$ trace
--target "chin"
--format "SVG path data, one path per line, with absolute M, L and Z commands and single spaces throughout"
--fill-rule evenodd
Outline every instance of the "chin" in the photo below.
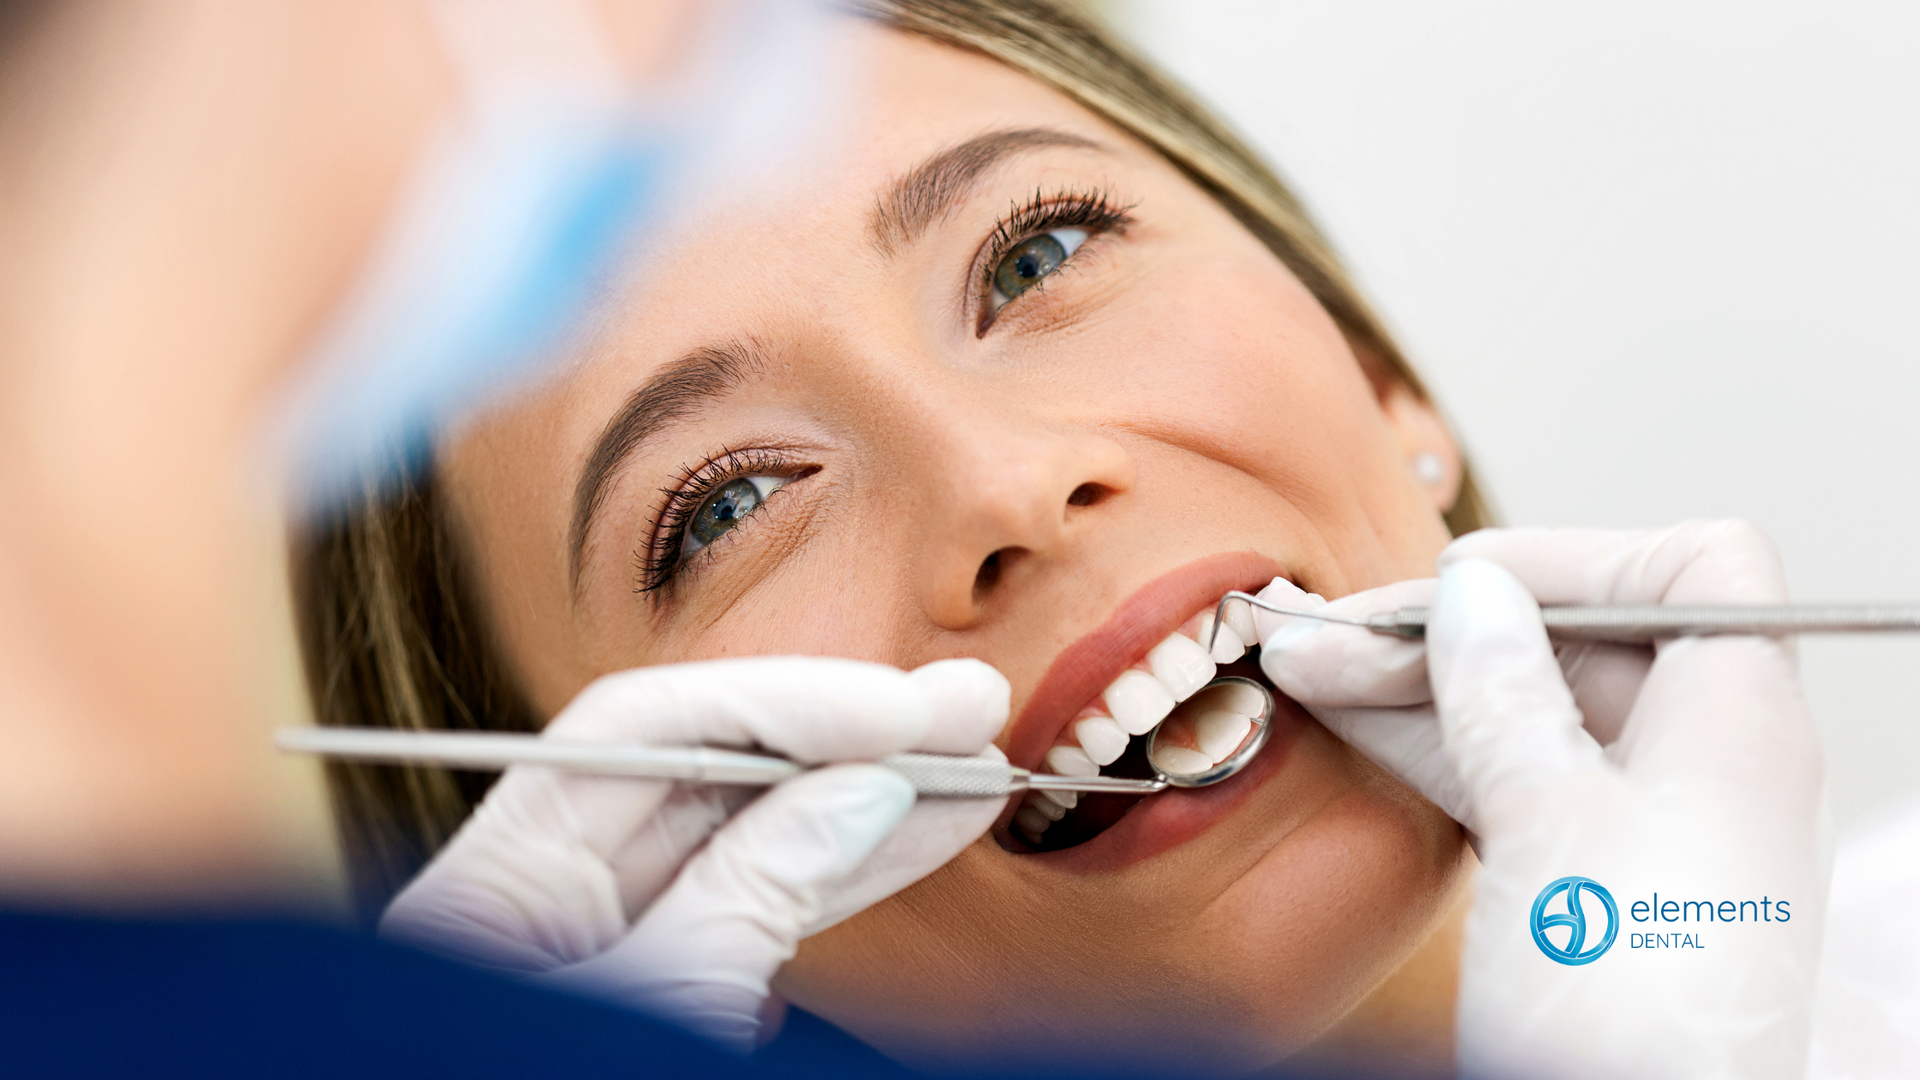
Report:
M 1465 859 L 1464 835 L 1452 820 L 1346 747 L 1292 702 L 1279 696 L 1268 745 L 1247 769 L 1217 786 L 1138 797 L 1087 797 L 1039 830 L 1012 805 L 992 833 L 928 879 L 806 943 L 775 984 L 782 995 L 900 1061 L 924 1069 L 1035 1069 L 1053 1066 L 1183 1074 L 1243 1072 L 1279 1061 L 1326 1032 L 1406 963 L 1446 914 Z M 1123 672 L 1139 670 L 1166 635 L 1205 629 L 1202 616 L 1227 589 L 1258 588 L 1275 575 L 1271 563 L 1230 555 L 1201 561 L 1148 582 L 1104 624 L 1064 650 L 1010 725 L 1005 748 L 1015 765 L 1045 768 L 1088 715 L 1107 715 L 1101 693 Z M 1250 657 L 1221 657 L 1218 666 L 1259 678 Z M 1131 768 L 1122 754 L 1104 772 Z

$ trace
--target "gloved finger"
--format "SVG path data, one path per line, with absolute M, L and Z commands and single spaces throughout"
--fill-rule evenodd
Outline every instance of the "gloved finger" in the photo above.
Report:
M 1530 812 L 1536 794 L 1599 762 L 1601 750 L 1586 731 L 1547 639 L 1536 602 L 1521 582 L 1498 565 L 1484 560 L 1458 560 L 1442 572 L 1427 628 L 1428 662 L 1445 745 L 1471 798 L 1478 822 L 1491 834 Z
M 630 921 L 623 908 L 618 880 L 602 853 L 583 840 L 584 829 L 575 813 L 569 783 L 619 784 L 613 779 L 569 777 L 550 769 L 518 765 L 493 789 L 430 864 L 390 902 L 379 924 L 379 936 L 474 964 L 527 973 L 541 972 L 594 956 L 625 933 Z M 671 784 L 629 781 L 623 794 L 635 807 L 650 809 L 671 789 Z
M 1813 804 L 1823 783 L 1821 748 L 1798 677 L 1796 656 L 1779 641 L 1759 637 L 1733 636 L 1683 639 L 1664 645 L 1650 672 L 1616 756 L 1630 773 L 1654 784 L 1666 778 L 1683 778 L 1695 791 L 1716 793 L 1725 806 L 1748 808 L 1761 801 L 1781 808 L 1797 800 Z
M 652 1011 L 743 1053 L 753 1048 L 760 1005 L 767 998 L 771 976 L 793 954 L 805 929 L 821 915 L 824 895 L 858 868 L 915 804 L 912 786 L 896 773 L 875 765 L 844 765 L 815 770 L 770 789 L 715 833 L 705 850 L 691 860 L 624 939 L 596 957 L 545 977 L 548 984 Z
M 600 819 L 589 813 L 581 821 L 582 832 L 595 852 L 605 852 L 605 860 L 613 870 L 628 925 L 670 884 L 682 864 L 726 821 L 761 792 L 747 787 L 678 784 L 656 810 L 623 837 L 604 827 Z
M 684 859 L 753 794 L 750 789 L 705 787 L 681 788 L 628 837 L 594 841 L 598 850 L 607 851 L 620 884 L 623 905 L 630 918 L 638 915 L 670 881 Z M 941 865 L 988 828 L 1004 800 L 942 800 L 923 802 L 887 840 L 887 849 L 860 867 L 861 886 L 852 896 L 836 897 L 833 923 L 908 885 Z M 924 695 L 934 721 L 912 750 L 955 754 L 996 753 L 990 742 L 1004 726 L 1009 715 L 1010 683 L 992 667 L 972 658 L 930 662 L 908 674 L 909 681 Z M 619 814 L 583 810 L 583 824 L 590 833 L 617 821 Z
M 1783 604 L 1787 596 L 1784 571 L 1777 549 L 1766 535 L 1742 520 L 1693 521 L 1661 531 L 1621 531 L 1578 529 L 1492 529 L 1471 533 L 1453 542 L 1439 558 L 1442 569 L 1463 559 L 1486 559 L 1500 564 L 1521 580 L 1541 604 Z
M 1649 646 L 1570 641 L 1556 643 L 1555 652 L 1576 704 L 1584 719 L 1583 725 L 1602 747 L 1613 746 L 1621 736 L 1654 658 L 1654 650 Z
M 920 691 L 933 718 L 926 733 L 911 748 L 927 752 L 970 755 L 980 753 L 1004 728 L 1010 716 L 1010 683 L 1001 673 L 981 660 L 963 658 L 940 660 L 925 664 L 909 673 L 909 681 Z
M 1312 707 L 1310 713 L 1333 733 L 1397 779 L 1412 788 L 1470 830 L 1477 829 L 1470 795 L 1460 774 L 1445 750 L 1443 734 L 1431 702 L 1422 705 L 1397 708 L 1343 707 Z
M 832 890 L 818 915 L 803 931 L 803 937 L 819 933 L 933 873 L 986 833 L 1006 807 L 1006 798 L 976 799 L 934 798 L 920 800 L 906 817 L 837 889 Z M 1004 760 L 1004 754 L 996 747 L 987 745 L 982 755 Z
M 1260 633 L 1262 670 L 1280 691 L 1306 706 L 1414 706 L 1431 700 L 1425 648 L 1418 642 L 1338 623 L 1279 615 L 1255 608 L 1255 621 Z M 1269 603 L 1355 619 L 1408 607 L 1427 607 L 1435 584 L 1430 578 L 1404 581 L 1327 602 L 1278 578 L 1258 595 Z
M 634 669 L 602 677 L 582 691 L 546 729 L 548 738 L 588 741 L 627 739 L 658 745 L 718 744 L 762 747 L 805 762 L 868 759 L 914 747 L 948 725 L 968 729 L 994 710 L 1005 679 L 979 661 L 951 662 L 919 683 L 894 667 L 858 661 L 810 657 L 755 657 Z M 938 702 L 929 699 L 929 688 L 940 693 Z

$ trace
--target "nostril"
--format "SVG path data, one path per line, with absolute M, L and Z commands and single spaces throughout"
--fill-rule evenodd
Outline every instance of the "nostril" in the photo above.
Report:
M 999 579 L 1002 567 L 1001 552 L 996 551 L 985 559 L 977 571 L 974 586 L 974 593 L 977 599 L 992 590 Z
M 1091 483 L 1087 483 L 1078 486 L 1070 494 L 1067 501 L 1068 505 L 1078 507 L 1090 506 L 1101 499 L 1107 493 L 1107 489 L 1102 485 Z

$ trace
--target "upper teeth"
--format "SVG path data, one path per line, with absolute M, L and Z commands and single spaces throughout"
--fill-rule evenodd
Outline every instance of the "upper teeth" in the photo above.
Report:
M 1142 666 L 1128 670 L 1115 679 L 1082 717 L 1068 727 L 1045 756 L 1045 769 L 1063 775 L 1094 775 L 1124 754 L 1131 736 L 1144 735 L 1168 715 L 1177 702 L 1184 701 L 1214 678 L 1218 664 L 1240 659 L 1256 635 L 1244 605 L 1230 605 L 1211 652 L 1205 644 L 1214 627 L 1211 609 L 1150 649 Z M 1028 792 L 1013 822 L 1028 840 L 1037 844 L 1048 827 L 1078 802 L 1071 793 Z M 1229 732 L 1222 730 L 1215 737 L 1224 742 Z

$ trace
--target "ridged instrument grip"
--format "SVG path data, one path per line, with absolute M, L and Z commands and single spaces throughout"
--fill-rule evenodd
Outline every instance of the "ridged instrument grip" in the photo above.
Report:
M 918 794 L 925 797 L 986 798 L 1004 797 L 1019 789 L 1013 784 L 1016 770 L 1003 760 L 995 758 L 973 757 L 920 753 L 902 753 L 881 758 L 878 763 L 903 775 L 913 784 Z

